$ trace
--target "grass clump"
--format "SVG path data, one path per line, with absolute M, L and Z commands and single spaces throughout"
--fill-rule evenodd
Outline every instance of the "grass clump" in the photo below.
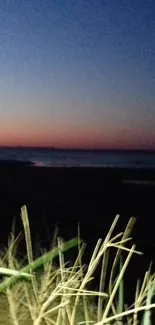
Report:
M 24 229 L 24 233 L 26 248 L 26 254 L 21 262 L 17 257 L 17 249 L 21 233 L 16 238 L 13 230 L 10 236 L 8 246 L 0 255 L 0 271 L 2 279 L 0 283 L 0 325 L 63 325 L 100 325 L 104 324 L 123 325 L 137 325 L 139 321 L 141 325 L 151 325 L 151 316 L 152 310 L 155 306 L 152 301 L 155 291 L 155 274 L 151 275 L 151 266 L 146 273 L 142 284 L 138 279 L 135 294 L 135 299 L 133 305 L 127 306 L 124 299 L 124 275 L 133 254 L 143 254 L 135 250 L 135 245 L 129 246 L 131 230 L 135 222 L 134 218 L 130 219 L 124 232 L 122 232 L 115 236 L 113 235 L 119 216 L 116 216 L 108 233 L 104 240 L 100 239 L 98 240 L 91 258 L 87 266 L 83 264 L 82 260 L 85 247 L 85 243 L 81 241 L 79 237 L 66 242 L 59 238 L 56 241 L 48 252 L 41 250 L 41 256 L 35 259 L 33 253 L 29 221 L 26 208 L 24 205 L 21 209 L 21 217 Z M 101 272 L 98 291 L 88 289 L 95 271 L 101 264 Z M 79 248 L 76 260 L 71 264 L 65 261 L 65 252 L 75 247 Z M 110 253 L 111 249 L 115 249 L 116 253 L 112 265 L 110 272 L 108 266 Z M 59 263 L 56 265 L 55 261 L 56 257 Z

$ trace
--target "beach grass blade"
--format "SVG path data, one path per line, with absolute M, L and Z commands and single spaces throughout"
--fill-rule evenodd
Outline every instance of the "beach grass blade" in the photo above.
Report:
M 31 263 L 24 267 L 19 271 L 18 270 L 18 274 L 14 275 L 0 283 L 0 293 L 17 281 L 19 278 L 19 277 L 23 276 L 23 272 L 25 277 L 27 274 L 28 273 L 35 270 L 46 263 L 50 262 L 52 260 L 58 256 L 59 256 L 59 254 L 60 248 L 57 247 L 52 250 L 46 253 L 35 260 Z M 79 239 L 75 238 L 74 238 L 63 244 L 63 247 L 61 248 L 61 252 L 64 252 L 63 253 L 77 246 L 79 242 Z M 31 274 L 28 274 L 28 278 L 30 275 Z
M 149 286 L 147 294 L 146 304 L 146 308 L 148 305 L 148 309 L 145 310 L 144 315 L 142 320 L 142 324 L 140 325 L 150 325 L 152 324 L 151 319 L 151 309 L 149 307 L 151 304 L 153 296 L 155 293 L 155 278 L 152 285 L 151 281 L 149 281 Z

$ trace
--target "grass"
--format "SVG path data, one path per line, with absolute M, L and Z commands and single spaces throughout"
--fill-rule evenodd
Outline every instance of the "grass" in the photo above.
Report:
M 130 244 L 131 239 L 130 235 L 135 222 L 134 218 L 130 219 L 124 231 L 115 236 L 113 234 L 119 218 L 117 214 L 105 239 L 99 239 L 95 247 L 88 265 L 84 265 L 83 260 L 83 256 L 86 244 L 80 240 L 79 236 L 66 242 L 59 238 L 54 242 L 51 248 L 48 252 L 40 248 L 40 256 L 35 259 L 32 247 L 30 227 L 26 208 L 24 205 L 21 209 L 21 218 L 23 223 L 26 253 L 22 260 L 17 259 L 17 250 L 21 237 L 21 233 L 15 238 L 14 226 L 10 235 L 7 248 L 0 252 L 0 272 L 1 276 L 0 289 L 0 324 L 3 325 L 72 325 L 100 325 L 104 324 L 125 325 L 123 324 L 132 325 L 151 325 L 151 315 L 155 305 L 152 301 L 155 293 L 155 274 L 151 274 L 151 266 L 144 276 L 142 283 L 138 280 L 135 290 L 135 296 L 132 306 L 126 306 L 124 298 L 124 275 L 133 254 L 143 254 L 140 252 L 136 251 L 136 246 Z M 101 264 L 101 271 L 99 285 L 97 291 L 88 289 L 95 272 Z M 65 255 L 66 251 L 77 248 L 77 257 L 72 264 L 65 260 Z M 115 255 L 110 272 L 108 267 L 110 252 L 115 248 Z

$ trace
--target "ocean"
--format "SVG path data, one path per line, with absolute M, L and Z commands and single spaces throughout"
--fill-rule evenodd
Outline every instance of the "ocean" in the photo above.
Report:
M 31 164 L 37 166 L 42 166 L 46 167 L 55 166 L 78 167 L 82 166 L 89 167 L 95 167 L 128 168 L 155 169 L 155 151 L 147 151 L 111 150 L 61 150 L 50 148 L 24 148 L 20 147 L 16 148 L 8 148 L 0 147 L 0 164 L 9 163 L 24 163 Z

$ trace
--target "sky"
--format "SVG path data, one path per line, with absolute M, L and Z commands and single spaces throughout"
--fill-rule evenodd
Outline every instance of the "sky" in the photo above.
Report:
M 32 0 L 0 0 L 0 146 L 50 146 L 60 148 L 127 149 L 155 149 L 155 0 Z

